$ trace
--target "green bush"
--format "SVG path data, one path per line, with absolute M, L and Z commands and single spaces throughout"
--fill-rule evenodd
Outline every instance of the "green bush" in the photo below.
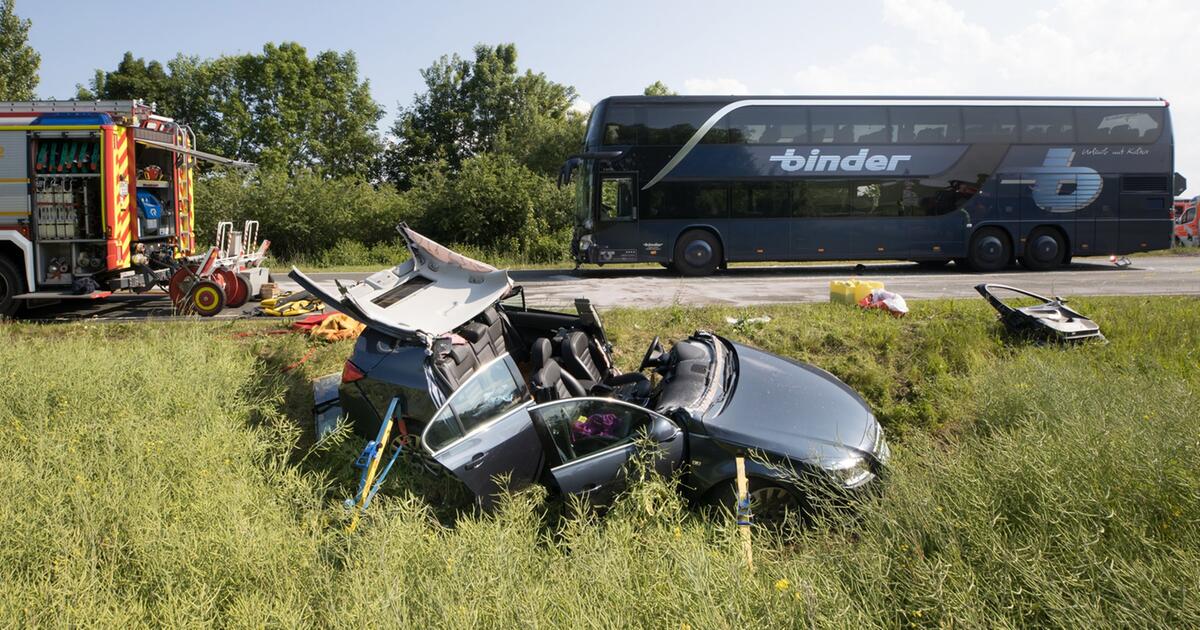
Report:
M 202 244 L 211 243 L 217 221 L 230 220 L 239 228 L 246 219 L 260 220 L 262 237 L 272 241 L 271 251 L 278 256 L 288 258 L 302 256 L 313 257 L 333 247 L 340 241 L 353 241 L 367 245 L 395 240 L 395 225 L 400 221 L 413 219 L 405 199 L 391 187 L 376 187 L 360 179 L 350 178 L 330 179 L 307 173 L 291 176 L 269 171 L 258 171 L 248 176 L 237 172 L 213 173 L 198 180 L 196 187 L 197 226 Z
M 558 189 L 552 180 L 530 170 L 506 154 L 483 154 L 465 160 L 459 173 L 451 176 L 440 170 L 431 171 L 416 179 L 412 188 L 403 194 L 417 216 L 416 227 L 431 237 L 444 243 L 454 243 L 503 252 L 535 262 L 562 260 L 568 254 L 571 222 L 572 195 L 568 189 Z

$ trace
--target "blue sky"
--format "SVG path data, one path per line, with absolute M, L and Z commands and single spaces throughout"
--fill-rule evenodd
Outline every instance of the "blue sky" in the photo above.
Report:
M 467 55 L 476 43 L 516 42 L 521 66 L 544 72 L 553 80 L 574 85 L 588 104 L 610 94 L 635 93 L 658 78 L 682 93 L 1101 95 L 1161 96 L 1171 100 L 1177 140 L 1177 168 L 1200 185 L 1200 145 L 1186 140 L 1200 125 L 1200 77 L 1193 60 L 1200 58 L 1200 3 L 1177 0 L 1069 0 L 950 3 L 945 0 L 860 0 L 856 2 L 650 2 L 470 2 L 450 0 L 422 3 L 217 1 L 140 3 L 119 10 L 139 16 L 124 18 L 92 2 L 17 0 L 17 12 L 34 21 L 30 40 L 42 55 L 40 96 L 66 98 L 98 68 L 112 69 L 127 49 L 141 58 L 167 60 L 180 51 L 204 57 L 259 50 L 264 42 L 293 40 L 312 50 L 354 50 L 375 97 L 392 114 L 423 86 L 418 72 L 439 55 L 454 52 Z

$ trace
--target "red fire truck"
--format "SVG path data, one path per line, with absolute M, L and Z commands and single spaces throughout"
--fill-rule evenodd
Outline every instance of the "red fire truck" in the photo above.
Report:
M 188 289 L 205 277 L 182 283 L 204 265 L 189 257 L 196 253 L 192 180 L 197 159 L 247 165 L 195 150 L 195 136 L 187 126 L 155 114 L 153 107 L 138 101 L 37 101 L 29 102 L 0 102 L 0 317 L 13 314 L 22 300 L 91 299 L 108 297 L 113 291 L 130 290 L 141 293 L 157 286 L 166 287 L 174 275 L 181 274 L 174 290 Z

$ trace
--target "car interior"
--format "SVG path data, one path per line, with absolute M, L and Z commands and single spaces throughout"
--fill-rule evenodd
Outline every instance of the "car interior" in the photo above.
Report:
M 578 316 L 526 310 L 508 311 L 498 304 L 489 307 L 475 318 L 435 342 L 431 363 L 436 373 L 448 386 L 450 392 L 455 391 L 483 366 L 498 357 L 509 353 L 525 375 L 535 400 L 539 403 L 586 396 L 611 397 L 652 409 L 656 399 L 673 400 L 682 397 L 703 386 L 710 355 L 687 342 L 677 344 L 678 351 L 666 353 L 657 339 L 647 352 L 642 368 L 654 368 L 665 377 L 658 387 L 652 388 L 650 379 L 640 371 L 624 373 L 615 368 L 602 337 L 585 324 L 585 319 Z M 677 375 L 667 366 L 684 362 L 686 374 Z M 700 382 L 677 388 L 672 384 L 696 379 Z

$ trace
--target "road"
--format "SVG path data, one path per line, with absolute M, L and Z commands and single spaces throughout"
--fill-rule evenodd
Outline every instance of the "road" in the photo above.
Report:
M 958 271 L 952 266 L 931 272 L 909 263 L 870 264 L 858 269 L 848 264 L 757 267 L 737 267 L 706 278 L 684 278 L 666 270 L 645 268 L 629 269 L 586 268 L 574 275 L 570 270 L 535 270 L 510 272 L 514 280 L 525 287 L 528 304 L 541 307 L 570 307 L 576 297 L 589 297 L 600 309 L 621 306 L 655 307 L 677 303 L 692 305 L 746 305 L 827 300 L 829 280 L 853 278 L 877 280 L 909 299 L 949 297 L 978 297 L 972 287 L 983 282 L 1011 284 L 1044 294 L 1067 296 L 1094 295 L 1200 295 L 1200 256 L 1134 256 L 1133 265 L 1121 270 L 1101 258 L 1079 260 L 1064 270 L 1049 272 L 1031 272 L 1017 268 L 995 273 L 970 273 Z M 91 304 L 67 303 L 40 308 L 27 313 L 28 318 L 46 320 L 101 318 L 122 320 L 169 316 L 172 308 L 166 299 L 146 301 L 109 301 Z M 333 287 L 333 279 L 360 280 L 368 273 L 311 273 L 323 286 Z M 221 318 L 239 317 L 248 313 L 248 308 L 223 311 Z M 279 272 L 276 279 L 284 290 L 298 288 Z

